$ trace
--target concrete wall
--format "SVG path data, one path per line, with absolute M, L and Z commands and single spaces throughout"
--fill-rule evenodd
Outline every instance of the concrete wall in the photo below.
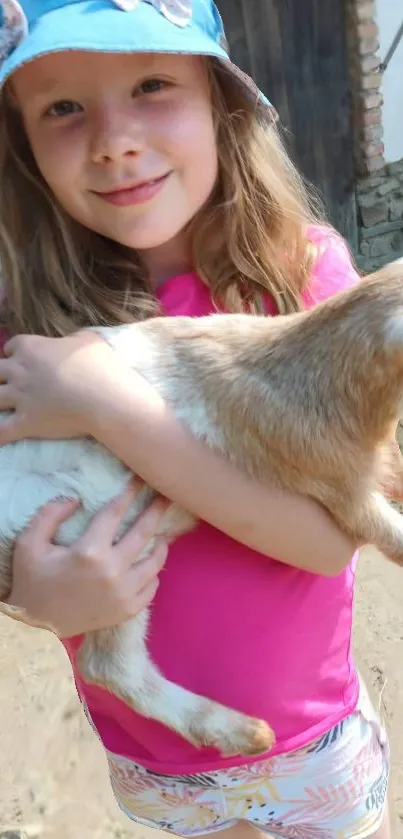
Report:
M 350 64 L 352 116 L 356 181 L 357 217 L 358 226 L 357 261 L 364 271 L 370 271 L 403 255 L 403 43 L 399 45 L 384 75 L 380 70 L 381 62 L 385 57 L 403 18 L 403 0 L 347 0 L 347 28 Z
M 390 63 L 384 74 L 381 90 L 384 100 L 383 106 L 384 154 L 386 162 L 393 162 L 403 158 L 403 37 L 392 58 Z M 382 62 L 403 19 L 403 3 L 399 0 L 377 0 L 376 13 L 379 30 L 379 51 Z

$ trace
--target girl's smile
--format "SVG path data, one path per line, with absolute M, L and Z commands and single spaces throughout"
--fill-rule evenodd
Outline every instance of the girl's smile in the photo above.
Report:
M 166 183 L 171 173 L 169 171 L 167 174 L 151 179 L 140 181 L 130 186 L 123 186 L 117 187 L 108 191 L 93 191 L 102 199 L 116 206 L 125 207 L 144 204 L 157 196 Z

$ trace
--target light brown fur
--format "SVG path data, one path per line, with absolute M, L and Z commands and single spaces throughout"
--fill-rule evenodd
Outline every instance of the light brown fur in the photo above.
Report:
M 191 432 L 222 452 L 253 477 L 318 500 L 357 546 L 372 543 L 392 561 L 403 565 L 403 519 L 388 503 L 385 495 L 403 497 L 403 464 L 393 436 L 403 406 L 403 266 L 389 266 L 356 287 L 306 312 L 270 318 L 241 315 L 220 315 L 203 318 L 159 318 L 132 325 L 97 330 L 121 356 L 123 362 L 139 371 L 162 393 Z M 146 611 L 123 626 L 87 634 L 77 662 L 85 679 L 115 693 L 139 712 L 163 722 L 197 745 L 214 745 L 225 754 L 253 754 L 269 750 L 275 738 L 268 724 L 193 694 L 165 680 L 150 659 L 146 649 L 147 615 Z M 57 456 L 68 447 L 73 464 L 83 459 L 114 459 L 93 442 L 67 441 L 41 444 L 53 448 L 56 474 L 50 491 L 55 495 L 67 490 L 57 469 Z M 190 515 L 172 504 L 162 524 L 162 531 L 171 540 L 194 525 Z M 0 514 L 0 596 L 10 588 L 12 536 L 5 537 Z M 87 519 L 105 498 L 93 495 L 99 489 L 83 492 Z M 75 538 L 86 522 L 84 515 L 75 531 L 61 532 L 60 540 L 66 543 Z M 30 617 L 4 604 L 0 610 L 19 620 L 30 623 Z M 7 469 L 12 470 L 19 444 L 7 452 Z M 128 478 L 123 466 L 111 494 Z M 132 518 L 150 498 L 150 489 L 132 512 Z M 24 524 L 22 516 L 12 532 L 15 537 Z M 33 501 L 25 519 L 37 512 Z

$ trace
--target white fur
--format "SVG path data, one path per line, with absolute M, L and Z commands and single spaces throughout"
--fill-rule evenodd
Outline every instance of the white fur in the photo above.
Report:
M 164 723 L 196 745 L 216 746 L 224 754 L 254 753 L 267 750 L 273 742 L 272 732 L 267 724 L 197 695 L 165 679 L 149 657 L 146 646 L 148 609 L 122 626 L 87 634 L 81 647 L 77 662 L 83 678 L 88 682 L 110 690 L 139 713 Z M 42 506 L 57 497 L 81 499 L 81 510 L 59 528 L 58 542 L 66 545 L 76 540 L 99 508 L 122 492 L 130 477 L 130 471 L 104 448 L 91 439 L 53 441 L 26 440 L 0 448 L 0 598 L 7 596 L 11 583 L 11 555 L 17 536 Z M 184 399 L 179 379 L 163 374 L 163 359 L 167 360 L 166 351 L 159 352 L 157 341 L 140 324 L 132 326 L 97 330 L 119 354 L 123 362 L 140 372 L 165 396 L 178 406 L 177 416 L 184 421 L 196 436 L 202 436 L 213 445 L 217 444 L 218 434 L 201 399 L 192 403 L 192 387 Z M 193 516 L 173 504 L 167 511 L 160 525 L 160 532 L 170 539 L 190 529 L 194 523 Z M 138 516 L 153 496 L 153 490 L 147 487 L 138 496 L 122 527 L 122 531 Z M 18 619 L 25 620 L 4 603 L 0 610 Z M 154 537 L 145 548 L 141 558 L 151 551 L 155 543 Z M 0 414 L 0 424 L 9 417 L 5 414 Z

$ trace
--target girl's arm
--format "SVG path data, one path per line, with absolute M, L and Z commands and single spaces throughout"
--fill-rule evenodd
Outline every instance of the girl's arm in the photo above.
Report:
M 338 574 L 349 562 L 356 547 L 338 527 L 325 510 L 313 500 L 261 484 L 238 471 L 230 462 L 193 437 L 180 423 L 166 404 L 144 379 L 127 371 L 124 378 L 120 369 L 119 396 L 116 400 L 108 387 L 98 393 L 90 421 L 92 435 L 158 491 L 241 543 L 290 565 L 316 573 L 332 576 Z
M 24 438 L 61 438 L 92 435 L 159 492 L 237 540 L 262 553 L 294 566 L 325 575 L 336 575 L 348 564 L 356 546 L 342 533 L 324 509 L 311 500 L 275 489 L 247 477 L 222 456 L 194 438 L 176 418 L 166 403 L 144 378 L 124 366 L 110 347 L 91 332 L 55 339 L 34 336 L 18 336 L 6 345 L 7 359 L 0 360 L 0 380 L 7 383 L 0 386 L 0 411 L 9 409 L 14 412 L 6 424 L 0 424 L 0 445 Z

